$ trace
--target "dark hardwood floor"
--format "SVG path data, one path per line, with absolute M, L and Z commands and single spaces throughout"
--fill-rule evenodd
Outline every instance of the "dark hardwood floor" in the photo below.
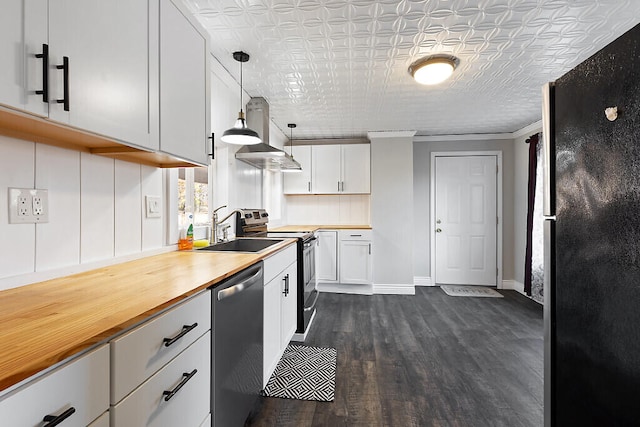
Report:
M 500 291 L 505 298 L 449 297 L 438 287 L 416 287 L 416 296 L 375 295 L 367 296 L 322 293 L 318 305 L 318 313 L 305 345 L 333 347 L 337 348 L 337 363 L 335 401 L 330 403 L 272 398 L 263 398 L 260 409 L 248 425 L 257 426 L 504 426 L 543 426 L 543 307 L 514 291 Z

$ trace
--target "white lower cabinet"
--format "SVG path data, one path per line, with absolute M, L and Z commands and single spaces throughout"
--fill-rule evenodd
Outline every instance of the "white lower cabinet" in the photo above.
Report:
M 338 279 L 338 231 L 334 230 L 322 230 L 317 232 L 318 244 L 317 249 L 317 264 L 316 273 L 318 282 L 329 283 L 337 283 Z
M 211 414 L 208 414 L 204 421 L 203 421 L 199 427 L 211 427 L 212 425 L 212 423 Z
M 0 400 L 0 425 L 16 427 L 22 427 L 41 426 L 57 418 L 66 427 L 85 427 L 102 415 L 108 409 L 109 395 L 109 345 L 104 345 L 36 379 L 6 396 Z
M 340 230 L 322 230 L 317 233 L 319 239 L 318 254 L 318 263 L 317 274 L 319 283 L 336 284 L 354 284 L 369 285 L 373 283 L 372 272 L 372 253 L 373 249 L 372 230 L 368 229 L 342 229 Z
M 266 259 L 264 263 L 264 325 L 263 334 L 264 344 L 263 367 L 263 387 L 266 385 L 278 362 L 296 330 L 297 322 L 297 260 L 296 245 L 292 245 L 287 248 Z
M 144 427 L 175 426 L 196 427 L 200 425 L 210 411 L 210 367 L 211 333 L 207 332 L 188 348 L 151 377 L 132 393 L 111 409 L 112 426 L 129 426 Z
M 97 419 L 91 423 L 88 427 L 109 427 L 110 425 L 110 414 L 108 411 L 103 414 Z
M 370 230 L 340 230 L 339 264 L 339 279 L 340 283 L 349 284 L 372 284 L 372 243 Z

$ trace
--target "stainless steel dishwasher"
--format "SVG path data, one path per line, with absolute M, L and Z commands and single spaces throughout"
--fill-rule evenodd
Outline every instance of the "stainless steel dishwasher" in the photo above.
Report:
M 214 338 L 212 342 L 212 402 L 212 415 L 215 427 L 229 427 L 242 426 L 253 408 L 262 389 L 263 363 L 263 261 L 260 262 L 232 276 L 213 288 L 212 321 Z

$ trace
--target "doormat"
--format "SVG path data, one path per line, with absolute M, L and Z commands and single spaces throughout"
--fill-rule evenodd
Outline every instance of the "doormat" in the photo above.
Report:
M 441 289 L 448 295 L 452 296 L 481 297 L 501 298 L 504 296 L 493 289 L 485 287 L 479 286 L 472 286 L 450 285 L 440 285 Z
M 264 391 L 265 396 L 303 400 L 328 401 L 334 401 L 337 350 L 333 348 L 326 348 L 295 345 L 288 345 L 274 372 L 270 378 Z

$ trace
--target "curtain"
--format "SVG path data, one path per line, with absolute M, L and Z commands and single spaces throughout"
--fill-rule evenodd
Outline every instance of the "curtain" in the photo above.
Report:
M 527 235 L 525 255 L 525 266 L 524 289 L 526 294 L 542 304 L 543 301 L 543 265 L 544 261 L 543 256 L 543 238 L 542 193 L 543 189 L 542 185 L 543 165 L 540 158 L 541 154 L 541 145 L 540 134 L 535 134 L 525 141 L 529 144 L 529 166 L 528 189 L 527 224 Z

